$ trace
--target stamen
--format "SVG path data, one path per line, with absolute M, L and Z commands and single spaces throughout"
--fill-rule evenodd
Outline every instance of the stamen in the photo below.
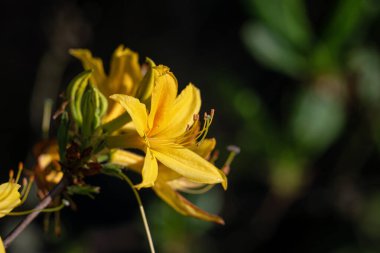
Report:
M 13 183 L 12 182 L 14 175 L 14 171 L 11 169 L 9 172 L 9 183 Z
M 26 200 L 30 192 L 32 184 L 34 181 L 34 176 L 31 176 L 27 185 L 25 193 L 22 196 L 21 194 L 22 198 L 22 199 L 19 205 L 18 206 L 22 205 Z
M 178 137 L 174 138 L 164 139 L 152 137 L 147 138 L 149 137 L 143 136 L 147 146 L 150 147 L 150 141 L 158 144 L 162 146 L 167 145 L 176 148 L 182 148 L 187 146 L 198 145 L 206 138 L 209 128 L 212 122 L 215 110 L 212 109 L 210 114 L 204 113 L 204 122 L 201 130 L 199 116 L 197 113 L 193 115 L 193 123 L 190 127 L 188 124 L 184 133 Z
M 230 151 L 230 153 L 222 169 L 222 170 L 227 176 L 230 171 L 230 166 L 236 155 L 240 153 L 240 148 L 237 146 L 233 145 L 229 145 L 227 148 L 228 151 Z
M 212 156 L 209 160 L 210 163 L 214 164 L 217 159 L 218 159 L 219 155 L 219 151 L 217 150 L 213 152 Z
M 25 195 L 28 183 L 27 179 L 25 178 L 23 178 L 22 187 L 23 185 L 22 189 L 22 193 L 21 191 L 20 195 L 23 196 Z
M 20 179 L 23 168 L 23 163 L 20 162 L 18 167 L 18 171 L 15 182 L 17 183 L 19 180 Z

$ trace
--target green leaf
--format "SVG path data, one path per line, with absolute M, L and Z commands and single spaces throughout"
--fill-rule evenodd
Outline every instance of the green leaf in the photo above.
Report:
M 311 90 L 301 91 L 298 97 L 294 110 L 292 110 L 293 114 L 291 115 L 290 124 L 291 133 L 294 139 L 295 143 L 300 149 L 304 153 L 308 155 L 315 155 L 327 148 L 338 136 L 340 134 L 345 122 L 345 113 L 343 104 L 339 99 L 323 94 L 318 94 Z
M 323 41 L 327 44 L 331 51 L 337 51 L 341 50 L 341 46 L 348 41 L 350 37 L 352 37 L 354 32 L 358 30 L 366 19 L 368 14 L 368 7 L 369 9 L 368 1 L 364 0 L 340 0 L 338 4 L 332 19 L 326 28 Z
M 66 148 L 69 141 L 69 133 L 68 135 L 69 129 L 69 117 L 67 112 L 65 111 L 64 111 L 61 116 L 60 121 L 61 119 L 60 124 L 58 129 L 57 136 L 59 151 L 61 161 L 63 162 L 63 158 L 64 160 L 66 156 Z
M 380 54 L 376 50 L 369 48 L 362 48 L 351 52 L 349 60 L 349 67 L 353 73 L 357 73 L 358 89 L 358 93 L 363 103 L 373 108 L 376 107 L 380 110 Z
M 271 31 L 266 27 L 258 23 L 247 23 L 242 30 L 243 41 L 249 50 L 257 59 L 267 66 L 290 75 L 298 77 L 304 74 L 307 68 L 307 61 L 305 57 L 299 53 L 284 39 Z
M 310 47 L 312 35 L 303 0 L 250 0 L 249 2 L 251 9 L 260 19 L 263 23 L 275 33 L 279 35 L 298 49 L 306 49 Z
M 68 186 L 67 189 L 67 193 L 70 195 L 82 195 L 87 196 L 93 199 L 94 199 L 94 194 L 98 194 L 100 191 L 100 187 L 88 185 L 87 184 L 85 185 L 76 185 Z

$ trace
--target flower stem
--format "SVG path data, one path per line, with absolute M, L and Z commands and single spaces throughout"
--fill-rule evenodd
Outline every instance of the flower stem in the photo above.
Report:
M 37 217 L 39 213 L 51 203 L 55 196 L 59 195 L 65 188 L 69 180 L 65 177 L 63 177 L 59 184 L 55 186 L 44 199 L 42 199 L 40 203 L 34 208 L 36 211 L 31 213 L 22 220 L 6 237 L 4 241 L 4 245 L 6 249 L 10 244 L 11 244 L 13 240 L 17 238 L 22 231 Z
M 123 173 L 120 174 L 123 178 L 129 185 L 133 191 L 139 206 L 140 211 L 144 225 L 150 248 L 151 253 L 155 253 L 154 245 L 147 220 L 142 202 L 140 197 L 132 182 L 129 178 L 128 176 L 127 176 Z

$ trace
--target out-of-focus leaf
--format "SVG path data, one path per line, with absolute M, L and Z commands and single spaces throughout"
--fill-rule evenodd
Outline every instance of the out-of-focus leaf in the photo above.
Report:
M 271 31 L 266 27 L 258 23 L 247 23 L 242 29 L 243 40 L 249 50 L 257 59 L 267 66 L 290 75 L 298 77 L 298 76 L 303 75 L 307 67 L 307 62 L 304 56 L 295 51 L 295 49 L 284 39 Z
M 277 156 L 272 162 L 271 166 L 270 177 L 270 184 L 274 193 L 279 196 L 286 198 L 290 198 L 295 196 L 304 185 L 305 173 L 305 163 L 303 157 L 299 157 L 293 150 L 284 148 Z
M 357 82 L 358 93 L 363 103 L 368 105 L 372 107 L 376 107 L 380 109 L 380 58 L 379 53 L 372 49 L 364 48 L 352 52 L 350 58 L 349 62 L 349 66 L 352 72 L 354 72 Z
M 324 36 L 324 40 L 332 51 L 339 51 L 340 48 L 353 34 L 356 31 L 360 28 L 362 23 L 366 18 L 367 11 L 369 6 L 367 0 L 340 0 L 339 4 L 338 4 L 332 19 L 326 28 Z
M 306 10 L 303 0 L 250 0 L 249 3 L 251 8 L 268 27 L 278 34 L 280 34 L 289 42 L 298 49 L 304 49 L 309 48 L 312 36 L 310 26 L 306 14 Z
M 321 73 L 328 73 L 335 72 L 339 71 L 339 68 L 341 64 L 339 61 L 339 56 L 338 52 L 331 49 L 324 41 L 320 42 L 314 47 L 312 52 L 310 56 L 310 69 L 312 73 L 312 74 L 317 75 Z
M 380 239 L 380 215 L 379 217 L 380 209 L 380 194 L 379 192 L 375 192 L 368 197 L 364 200 L 364 205 L 362 206 L 359 224 L 362 231 L 370 237 L 370 238 L 378 240 Z
M 304 152 L 312 154 L 317 154 L 329 146 L 336 138 L 340 133 L 344 124 L 345 118 L 345 112 L 342 102 L 332 96 L 317 93 L 312 90 L 305 90 L 299 94 L 295 107 L 291 116 L 290 123 L 291 133 L 297 146 Z
M 253 90 L 244 88 L 236 89 L 234 85 L 228 84 L 224 84 L 222 89 L 226 92 L 225 96 L 229 95 L 233 97 L 232 103 L 236 115 L 240 115 L 244 120 L 237 137 L 239 144 L 245 147 L 244 150 L 256 154 L 260 154 L 260 156 L 271 157 L 276 154 L 281 150 L 281 141 L 280 132 L 276 125 L 272 120 L 271 116 L 258 96 Z
M 380 146 L 380 116 L 379 118 L 380 110 L 380 57 L 378 52 L 373 49 L 366 48 L 362 48 L 352 52 L 349 62 L 349 67 L 355 75 L 355 79 L 357 83 L 357 87 L 358 93 L 362 103 L 366 106 L 366 113 L 372 128 L 372 135 L 378 146 Z

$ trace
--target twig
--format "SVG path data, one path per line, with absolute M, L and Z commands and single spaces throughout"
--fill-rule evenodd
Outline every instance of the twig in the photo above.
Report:
M 67 185 L 68 181 L 67 177 L 64 176 L 58 185 L 55 186 L 49 193 L 34 209 L 38 210 L 37 211 L 30 214 L 23 219 L 6 237 L 4 241 L 4 245 L 6 249 L 10 244 L 11 244 L 13 240 L 17 238 L 17 237 L 41 212 L 44 208 L 45 208 L 51 203 L 55 196 L 59 195 L 64 189 Z

